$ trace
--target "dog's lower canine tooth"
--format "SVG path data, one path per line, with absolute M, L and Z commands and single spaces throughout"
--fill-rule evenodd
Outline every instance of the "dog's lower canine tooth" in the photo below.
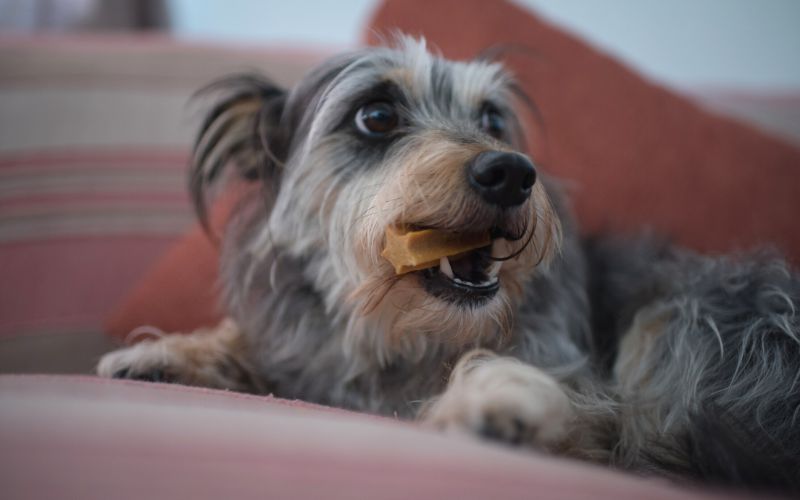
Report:
M 440 257 L 440 271 L 450 278 L 454 278 L 454 274 L 451 267 L 448 257 Z

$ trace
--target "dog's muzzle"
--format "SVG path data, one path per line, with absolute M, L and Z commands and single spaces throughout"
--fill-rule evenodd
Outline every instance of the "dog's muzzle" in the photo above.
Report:
M 471 190 L 479 196 L 469 196 L 475 202 L 478 198 L 485 204 L 473 203 L 484 216 L 465 216 L 458 227 L 445 229 L 425 225 L 413 220 L 401 221 L 402 223 L 422 229 L 468 233 L 488 236 L 486 245 L 463 252 L 441 256 L 438 266 L 432 265 L 411 272 L 421 278 L 421 284 L 428 293 L 448 302 L 474 307 L 488 303 L 500 291 L 500 272 L 503 262 L 519 255 L 531 240 L 535 224 L 520 223 L 520 219 L 529 217 L 526 210 L 512 210 L 530 200 L 537 177 L 533 164 L 526 156 L 518 153 L 495 151 L 485 151 L 473 157 L 462 167 Z M 509 252 L 509 242 L 520 241 L 520 249 Z M 521 242 L 527 233 L 531 235 Z
M 530 196 L 532 188 L 536 180 L 536 171 L 530 160 L 522 154 L 493 151 L 479 153 L 467 166 L 467 173 L 470 186 L 478 193 L 485 202 L 503 208 L 507 208 L 519 205 L 525 202 Z
M 428 292 L 443 299 L 456 303 L 478 305 L 487 301 L 496 295 L 499 289 L 498 275 L 502 262 L 496 238 L 490 245 L 469 252 L 456 258 L 442 257 L 439 267 L 426 269 L 422 273 L 423 283 Z M 522 154 L 496 151 L 489 151 L 478 154 L 465 166 L 469 184 L 483 201 L 494 207 L 506 209 L 521 205 L 530 198 L 533 187 L 536 181 L 536 171 L 530 160 Z M 499 229 L 495 227 L 487 229 L 494 233 Z

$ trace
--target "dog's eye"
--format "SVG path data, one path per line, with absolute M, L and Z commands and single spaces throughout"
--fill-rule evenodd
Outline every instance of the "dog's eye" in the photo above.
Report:
M 497 139 L 502 139 L 505 135 L 506 127 L 506 123 L 504 118 L 500 112 L 491 106 L 487 106 L 482 113 L 480 126 L 483 131 L 489 135 Z
M 355 122 L 359 131 L 365 135 L 372 137 L 377 137 L 382 136 L 390 132 L 397 127 L 399 120 L 398 114 L 396 110 L 390 103 L 382 101 L 370 103 L 360 108 L 357 112 L 355 118 Z

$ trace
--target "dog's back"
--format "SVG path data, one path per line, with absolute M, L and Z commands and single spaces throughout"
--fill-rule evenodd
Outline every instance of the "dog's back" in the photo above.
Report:
M 800 428 L 797 423 L 800 400 L 800 278 L 779 258 L 766 252 L 735 258 L 702 257 L 651 239 L 626 242 L 594 239 L 585 243 L 590 272 L 590 295 L 593 307 L 593 327 L 600 363 L 620 402 L 619 442 L 612 460 L 628 468 L 678 474 L 721 483 L 800 492 Z

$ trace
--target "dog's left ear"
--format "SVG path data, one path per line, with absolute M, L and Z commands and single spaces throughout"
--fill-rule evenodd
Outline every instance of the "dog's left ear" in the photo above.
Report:
M 237 176 L 254 181 L 259 180 L 268 187 L 277 185 L 282 167 L 289 147 L 288 127 L 281 127 L 280 122 L 286 100 L 286 91 L 260 75 L 248 74 L 229 77 L 213 83 L 200 91 L 200 94 L 223 92 L 225 96 L 209 112 L 201 127 L 194 145 L 189 180 L 189 190 L 198 218 L 205 229 L 209 231 L 206 199 L 209 188 L 221 175 L 227 165 L 234 167 Z

